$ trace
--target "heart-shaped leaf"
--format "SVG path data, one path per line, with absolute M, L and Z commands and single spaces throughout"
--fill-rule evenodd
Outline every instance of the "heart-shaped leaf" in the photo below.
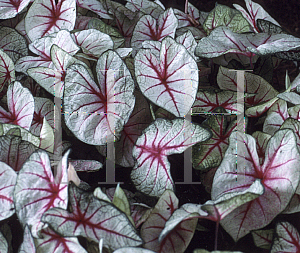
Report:
M 150 196 L 161 196 L 165 190 L 169 189 L 174 190 L 174 183 L 170 173 L 170 164 L 167 158 L 168 155 L 184 152 L 186 149 L 199 142 L 205 141 L 211 137 L 211 132 L 197 125 L 190 123 L 183 119 L 175 119 L 171 121 L 166 119 L 158 118 L 144 130 L 142 135 L 137 140 L 133 149 L 133 157 L 137 160 L 131 174 L 131 178 L 137 189 Z
M 76 0 L 78 7 L 86 9 L 91 11 L 95 13 L 104 19 L 112 19 L 112 18 L 109 11 L 106 7 L 105 5 L 105 1 L 101 0 L 102 1 L 92 0 Z
M 264 161 L 262 165 L 260 165 L 256 149 L 255 140 L 252 136 L 238 132 L 233 132 L 230 137 L 229 145 L 224 158 L 215 175 L 213 183 L 212 194 L 212 200 L 217 199 L 221 194 L 228 193 L 238 192 L 248 188 L 256 179 L 260 179 L 265 189 L 265 193 L 261 196 L 241 206 L 233 211 L 220 222 L 224 228 L 232 237 L 236 241 L 253 230 L 262 228 L 271 222 L 278 214 L 284 210 L 291 199 L 299 183 L 299 176 L 300 154 L 296 146 L 296 140 L 293 132 L 289 129 L 284 129 L 276 132 L 273 137 L 269 140 Z M 262 217 L 258 222 L 257 217 Z
M 4 87 L 4 85 L 8 84 L 8 85 L 13 81 L 15 81 L 15 73 L 14 64 L 13 62 L 7 54 L 0 48 L 0 93 L 3 89 Z
M 273 253 L 278 253 L 282 252 L 289 253 L 296 252 L 298 253 L 300 250 L 300 237 L 298 232 L 294 226 L 287 222 L 279 222 L 276 227 L 276 235 L 270 252 Z
M 40 67 L 45 67 L 55 69 L 51 57 L 51 49 L 54 44 L 64 50 L 69 54 L 73 55 L 80 49 L 75 43 L 71 37 L 69 32 L 65 30 L 60 30 L 60 31 L 36 40 L 29 45 L 29 49 L 34 53 L 40 56 L 37 57 L 31 56 L 26 56 L 18 60 L 15 67 L 17 72 L 22 72 L 27 75 L 27 71 L 29 68 Z
M 7 96 L 8 112 L 1 107 L 0 108 L 0 122 L 5 123 L 14 124 L 26 129 L 29 130 L 33 119 L 34 109 L 34 99 L 32 95 L 28 89 L 23 87 L 20 82 L 16 81 L 9 85 L 7 92 Z
M 31 0 L 20 0 L 16 1 L 12 0 L 1 0 L 0 3 L 0 19 L 10 19 L 14 17 L 21 12 L 22 12 L 23 9 L 26 8 L 30 1 Z
M 274 234 L 274 229 L 271 229 L 267 230 L 256 230 L 251 232 L 253 239 L 254 243 L 257 247 L 270 250 L 272 241 Z
M 188 113 L 195 100 L 198 86 L 198 68 L 196 63 L 192 56 L 189 54 L 184 46 L 176 42 L 171 37 L 167 37 L 161 42 L 160 56 L 159 60 L 150 49 L 140 49 L 135 58 L 135 69 L 136 79 L 141 91 L 149 100 L 177 116 L 182 117 Z
M 174 38 L 176 29 L 178 25 L 178 21 L 174 14 L 173 9 L 169 8 L 159 16 L 158 21 L 150 15 L 145 15 L 140 18 L 135 27 L 132 35 L 131 42 L 131 47 L 134 49 L 133 54 L 134 56 L 138 49 L 142 48 L 142 42 L 146 40 L 150 40 L 161 41 L 167 36 Z
M 26 41 L 27 40 L 14 29 L 9 27 L 1 27 L 0 25 L 0 48 L 2 48 L 6 54 L 7 54 L 15 64 L 17 60 L 22 57 L 28 55 L 28 49 Z
M 252 32 L 252 27 L 239 11 L 233 9 L 225 5 L 218 4 L 208 15 L 203 25 L 205 31 L 208 35 L 212 32 L 211 31 L 220 26 L 224 26 L 228 27 L 231 31 L 237 33 L 241 33 Z
M 0 162 L 0 181 L 2 182 L 0 188 L 0 220 L 3 220 L 8 218 L 14 214 L 15 210 L 14 211 L 13 193 L 17 178 L 17 175 L 15 171 L 9 166 L 5 163 L 1 161 Z M 1 249 L 0 252 L 2 252 Z
M 101 145 L 114 141 L 114 136 L 119 139 L 121 130 L 128 120 L 134 107 L 135 99 L 133 94 L 134 88 L 134 83 L 132 78 L 128 69 L 118 54 L 110 50 L 102 54 L 97 63 L 96 69 L 98 70 L 97 74 L 99 87 L 90 76 L 85 68 L 81 65 L 75 64 L 68 68 L 65 79 L 64 103 L 65 109 L 65 121 L 67 126 L 75 135 L 79 140 L 92 145 Z
M 60 0 L 56 1 L 52 0 L 36 0 L 31 6 L 26 15 L 25 20 L 25 29 L 28 36 L 32 41 L 39 39 L 45 36 L 63 29 L 70 31 L 74 29 L 75 22 L 76 16 L 76 0 Z
M 55 179 L 51 170 L 49 157 L 45 151 L 39 150 L 34 152 L 24 164 L 18 175 L 14 193 L 14 199 L 17 215 L 23 226 L 28 224 L 34 237 L 38 238 L 40 231 L 44 225 L 40 220 L 44 212 L 53 207 L 60 207 L 66 209 L 67 207 L 68 193 L 68 179 L 67 174 L 68 162 L 67 162 L 69 151 L 65 153 L 62 159 L 61 167 Z M 33 196 L 33 192 L 35 192 L 34 198 Z M 56 184 L 55 180 L 59 181 Z
M 27 159 L 38 147 L 34 146 L 32 143 L 22 140 L 22 138 L 18 136 L 10 135 L 0 136 L 0 148 L 1 152 L 0 155 L 0 160 L 8 165 L 15 171 L 19 171 Z
M 120 211 L 115 206 L 108 202 L 95 198 L 92 193 L 86 192 L 78 188 L 73 184 L 71 183 L 69 187 L 69 195 L 72 213 L 69 212 L 61 208 L 53 208 L 47 211 L 42 217 L 42 221 L 50 224 L 53 229 L 64 236 L 83 236 L 98 243 L 102 237 L 104 241 L 104 246 L 109 247 L 114 250 L 125 246 L 137 246 L 141 245 L 142 241 L 135 231 L 135 229 L 124 213 Z
M 259 19 L 267 20 L 279 26 L 280 26 L 260 5 L 256 3 L 251 0 L 245 0 L 246 5 L 248 12 L 239 5 L 237 4 L 233 4 L 234 7 L 242 13 L 242 14 L 246 19 L 252 26 L 255 32 L 259 32 L 259 30 L 257 26 L 256 21 Z M 249 11 L 249 15 L 248 13 Z

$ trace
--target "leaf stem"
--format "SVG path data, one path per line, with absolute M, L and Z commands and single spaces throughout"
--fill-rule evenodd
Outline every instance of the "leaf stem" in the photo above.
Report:
M 185 14 L 188 14 L 188 0 L 186 0 L 185 3 Z

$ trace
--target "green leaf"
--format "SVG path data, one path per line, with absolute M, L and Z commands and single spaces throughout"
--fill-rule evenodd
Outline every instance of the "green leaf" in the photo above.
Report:
M 240 33 L 251 32 L 253 31 L 251 26 L 248 22 L 243 16 L 240 11 L 236 10 L 224 5 L 218 4 L 208 15 L 203 25 L 205 32 L 209 35 L 211 31 L 217 27 L 222 26 L 226 26 L 231 29 L 232 32 Z

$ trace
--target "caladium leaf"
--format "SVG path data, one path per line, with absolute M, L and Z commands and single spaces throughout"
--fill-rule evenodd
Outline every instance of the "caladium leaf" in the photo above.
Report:
M 267 133 L 272 135 L 273 134 L 279 129 L 285 120 L 289 117 L 287 109 L 287 105 L 286 101 L 279 99 L 277 102 L 272 105 L 268 111 L 267 116 L 264 123 L 263 128 L 263 132 Z
M 154 253 L 156 252 L 146 249 L 142 248 L 130 247 L 125 247 L 121 248 L 113 252 L 114 253 L 129 253 L 127 252 L 136 253 Z
M 52 153 L 54 152 L 54 131 L 53 127 L 51 127 L 46 118 L 45 116 L 43 119 L 43 124 L 40 133 L 40 143 L 39 148 L 43 149 Z
M 176 34 L 175 32 L 176 37 L 180 36 L 189 31 L 191 32 L 197 43 L 200 39 L 201 39 L 205 37 L 206 37 L 206 36 L 205 32 L 204 32 L 197 28 L 195 27 L 189 26 L 187 27 L 183 27 L 178 29 L 177 27 L 176 32 Z
M 6 123 L 18 125 L 24 129 L 29 130 L 33 119 L 34 109 L 34 99 L 32 95 L 28 89 L 23 87 L 19 81 L 15 81 L 9 85 L 7 92 L 7 96 L 8 112 L 1 107 L 0 108 L 0 123 Z
M 236 130 L 237 124 L 236 120 L 232 121 L 230 125 L 227 128 L 227 117 L 221 114 L 227 112 L 222 108 L 218 108 L 218 110 L 215 110 L 214 113 L 218 113 L 221 115 L 211 115 L 207 120 L 202 123 L 202 126 L 208 128 L 212 130 L 212 136 L 209 140 L 197 144 L 192 147 L 192 159 L 193 167 L 198 170 L 201 170 L 201 172 L 207 172 L 210 168 L 218 167 L 223 159 L 226 149 L 227 151 L 229 137 L 232 131 Z
M 97 161 L 91 160 L 70 160 L 70 162 L 74 168 L 76 172 L 90 172 L 97 171 L 104 166 L 103 165 L 103 164 Z
M 21 137 L 12 135 L 6 135 L 0 137 L 0 145 L 1 151 L 0 156 L 0 160 L 4 162 L 10 166 L 14 171 L 19 171 L 27 159 L 37 148 L 37 147 L 33 145 L 33 144 L 23 140 L 22 139 Z
M 2 253 L 2 252 L 4 253 L 8 253 L 8 243 L 6 239 L 0 231 L 0 252 Z
M 219 222 L 232 237 L 236 241 L 253 230 L 262 228 L 271 222 L 273 218 L 285 209 L 294 193 L 299 182 L 299 173 L 300 155 L 296 145 L 296 140 L 293 132 L 289 129 L 284 129 L 276 132 L 272 138 L 268 142 L 264 163 L 260 165 L 256 149 L 254 138 L 250 135 L 238 132 L 233 132 L 230 137 L 229 145 L 224 158 L 215 175 L 213 183 L 212 194 L 212 200 L 217 200 L 223 193 L 229 193 L 238 192 L 248 188 L 256 179 L 260 179 L 265 189 L 265 193 L 261 196 L 237 208 Z M 263 217 L 258 223 L 257 217 Z
M 18 14 L 29 4 L 30 0 L 21 0 L 17 1 L 9 0 L 1 0 L 0 3 L 0 19 L 10 19 L 14 17 Z
M 245 72 L 244 75 L 245 83 L 244 92 L 251 94 L 252 93 L 256 93 L 256 96 L 246 97 L 244 100 L 246 106 L 250 107 L 248 112 L 246 109 L 246 115 L 250 117 L 251 116 L 259 116 L 270 108 L 277 100 L 273 98 L 278 95 L 278 92 L 266 81 L 261 77 L 251 73 Z M 221 66 L 218 73 L 217 80 L 220 89 L 235 91 L 241 91 L 237 83 L 237 75 L 236 71 L 231 71 L 227 68 Z M 261 108 L 256 107 L 256 109 L 254 110 L 250 108 L 256 105 L 261 105 Z
M 251 232 L 253 239 L 254 243 L 257 247 L 270 250 L 272 241 L 274 234 L 274 229 L 271 229 L 267 230 L 256 230 Z
M 72 183 L 69 185 L 69 195 L 72 212 L 72 214 L 61 208 L 53 208 L 47 211 L 42 217 L 42 221 L 50 224 L 53 229 L 64 236 L 82 236 L 97 242 L 103 237 L 105 247 L 108 247 L 114 250 L 126 246 L 138 246 L 142 244 L 142 241 L 136 232 L 133 226 L 125 214 L 118 209 L 112 204 L 94 197 L 92 193 L 86 192 L 78 188 Z
M 183 45 L 192 56 L 195 60 L 195 61 L 199 62 L 200 61 L 199 57 L 195 56 L 194 52 L 197 45 L 197 44 L 193 35 L 191 31 L 188 30 L 187 32 L 181 35 L 176 38 L 176 42 Z
M 114 135 L 118 140 L 123 129 L 124 124 L 126 124 L 134 107 L 135 99 L 133 94 L 134 88 L 134 83 L 129 71 L 124 63 L 117 53 L 109 50 L 102 54 L 97 63 L 96 69 L 98 70 L 97 74 L 99 87 L 89 75 L 87 71 L 82 65 L 74 64 L 68 69 L 65 80 L 64 103 L 66 113 L 65 118 L 66 125 L 75 135 L 79 140 L 92 145 L 101 145 L 114 141 Z
M 19 249 L 18 253 L 36 253 L 36 249 L 35 245 L 34 240 L 31 234 L 30 229 L 28 226 L 29 225 L 26 225 L 24 231 L 23 237 L 23 241 Z
M 95 17 L 83 16 L 77 16 L 76 19 L 75 23 L 74 30 L 84 30 L 89 29 L 88 27 L 88 23 Z
M 114 143 L 115 145 L 115 163 L 120 165 L 124 167 L 134 167 L 134 161 L 132 153 L 133 148 L 136 141 L 141 134 L 144 129 L 151 123 L 151 117 L 149 107 L 147 101 L 143 95 L 139 91 L 135 90 L 134 94 L 136 99 L 135 107 L 128 121 L 124 126 L 124 128 L 121 133 L 120 141 Z M 104 156 L 107 156 L 107 147 L 102 145 L 103 146 L 96 146 L 97 150 Z
M 30 129 L 30 132 L 38 136 L 39 136 L 43 125 L 43 121 L 44 117 L 45 117 L 49 125 L 54 129 L 54 106 L 53 102 L 49 99 L 38 97 L 34 97 L 35 107 L 33 118 Z
M 300 152 L 300 121 L 297 120 L 292 118 L 287 118 L 284 122 L 280 128 L 280 129 L 289 128 L 287 129 L 292 129 L 294 131 L 296 138 L 296 142 Z
M 192 105 L 194 103 L 198 86 L 198 68 L 196 62 L 188 52 L 184 46 L 176 42 L 171 37 L 167 37 L 161 42 L 160 59 L 156 58 L 152 53 L 150 49 L 140 49 L 135 58 L 135 69 L 136 79 L 141 91 L 150 101 L 172 113 L 176 116 L 182 117 L 189 112 Z M 184 85 L 187 81 L 189 85 Z
M 300 105 L 296 105 L 296 106 L 288 108 L 288 112 L 290 116 L 291 117 L 298 120 L 299 122 L 300 120 Z
M 101 20 L 99 19 L 93 18 L 89 21 L 88 25 L 88 29 L 95 29 L 110 36 L 114 43 L 114 49 L 118 48 L 119 47 L 123 44 L 124 44 L 125 39 L 123 37 L 117 29 L 111 26 L 110 26 Z
M 25 18 L 23 18 L 15 27 L 16 31 L 22 35 L 26 40 L 28 43 L 29 45 L 32 42 L 26 33 L 25 26 Z
M 15 67 L 17 72 L 22 72 L 27 75 L 27 69 L 35 67 L 45 67 L 49 68 L 54 69 L 54 64 L 51 58 L 51 49 L 54 44 L 64 50 L 69 54 L 73 55 L 80 49 L 75 43 L 71 37 L 69 31 L 64 30 L 60 30 L 60 31 L 36 40 L 29 45 L 29 49 L 34 53 L 40 56 L 39 57 L 28 56 L 22 58 L 17 61 Z
M 0 179 L 2 183 L 1 182 L 0 193 L 0 204 L 1 202 L 0 209 L 0 220 L 3 220 L 8 218 L 14 214 L 15 210 L 14 209 L 13 194 L 15 183 L 16 185 L 17 176 L 16 172 L 8 165 L 0 160 Z
M 134 56 L 138 49 L 142 48 L 142 42 L 146 40 L 150 40 L 161 41 L 167 36 L 174 38 L 176 29 L 178 25 L 178 21 L 174 14 L 173 9 L 169 8 L 160 15 L 157 22 L 153 17 L 149 15 L 145 15 L 140 18 L 135 27 L 132 35 L 131 42 L 131 47 L 134 49 L 133 54 Z
M 70 31 L 74 29 L 75 22 L 76 16 L 76 0 L 60 0 L 56 1 L 52 0 L 36 0 L 31 6 L 26 15 L 25 20 L 25 29 L 28 36 L 32 41 L 39 39 L 45 36 L 63 29 Z
M 194 253 L 244 253 L 240 251 L 211 251 L 211 252 L 204 249 L 197 249 L 192 252 Z
M 174 193 L 170 190 L 166 190 L 162 195 L 158 201 L 149 217 L 146 221 L 141 228 L 141 235 L 145 242 L 144 247 L 159 253 L 166 252 L 184 252 L 188 245 L 194 233 L 196 226 L 197 220 L 189 221 L 177 228 L 175 232 L 170 234 L 168 238 L 160 242 L 158 240 L 160 234 L 164 227 L 166 222 L 172 214 L 178 207 L 178 200 Z
M 220 26 L 225 26 L 229 28 L 232 32 L 239 33 L 253 32 L 251 25 L 248 22 L 243 16 L 240 12 L 225 5 L 217 4 L 213 10 L 209 13 L 203 25 L 205 31 L 208 35 L 212 32 L 211 31 Z
M 88 66 L 83 62 L 77 59 L 69 54 L 65 51 L 54 44 L 51 48 L 51 59 L 54 64 L 54 68 L 40 67 L 35 68 L 31 68 L 27 70 L 27 74 L 31 77 L 45 89 L 50 93 L 57 97 L 63 98 L 64 84 L 65 76 L 67 68 L 71 65 L 75 63 L 85 66 L 91 76 L 92 72 Z
M 265 79 L 268 83 L 272 83 L 273 79 L 273 73 L 274 69 L 273 65 L 272 56 L 262 56 L 260 57 L 259 57 L 255 64 L 253 71 L 253 75 L 254 74 L 258 75 Z
M 211 112 L 217 108 L 218 107 L 223 107 L 226 111 L 224 112 L 231 113 L 241 113 L 243 112 L 243 108 L 241 104 L 237 103 L 237 92 L 226 90 L 209 90 L 199 89 L 196 96 L 196 99 L 192 107 L 192 112 L 195 113 L 204 113 Z M 224 85 L 223 88 L 225 87 Z
M 9 27 L 1 27 L 0 25 L 0 48 L 2 48 L 7 55 L 11 58 L 14 63 L 20 58 L 26 55 L 28 55 L 28 51 L 27 44 L 25 38 L 21 35 L 14 29 Z
M 68 164 L 67 160 L 70 151 L 66 152 L 62 158 L 61 168 L 55 178 L 54 178 L 51 170 L 49 157 L 45 151 L 39 150 L 34 152 L 24 164 L 22 168 L 19 172 L 16 185 L 15 184 L 14 198 L 16 213 L 23 226 L 28 224 L 34 237 L 39 238 L 41 228 L 47 228 L 40 220 L 44 212 L 53 207 L 60 207 L 66 209 L 67 207 L 68 193 L 68 177 L 67 172 Z M 32 198 L 33 192 L 35 192 L 34 198 Z
M 80 244 L 77 238 L 75 237 L 64 237 L 56 233 L 51 229 L 49 227 L 47 228 L 42 230 L 41 235 L 42 235 L 42 239 L 35 239 L 35 243 L 37 252 L 49 252 L 58 253 L 62 252 L 67 253 L 87 253 L 87 252 Z
M 279 26 L 280 26 L 261 6 L 251 0 L 245 0 L 246 5 L 248 12 L 239 5 L 237 4 L 233 4 L 234 7 L 242 13 L 242 14 L 246 19 L 252 26 L 255 32 L 259 32 L 259 30 L 256 24 L 256 21 L 259 19 L 267 20 Z
M 264 161 L 266 151 L 268 142 L 271 137 L 271 135 L 266 133 L 264 133 L 260 131 L 257 131 L 252 134 L 252 137 L 254 137 L 256 142 L 256 148 L 259 159 L 260 166 L 261 165 L 262 165 Z
M 114 43 L 113 45 L 113 41 L 110 37 L 110 36 L 95 29 L 87 29 L 89 30 L 84 30 L 74 33 L 71 35 L 77 45 L 79 45 L 84 53 L 90 56 L 94 56 L 98 59 L 102 53 L 106 51 L 106 50 L 113 49 Z
M 300 103 L 300 95 L 296 94 L 298 93 L 292 92 L 285 92 L 278 94 L 277 97 L 291 103 L 296 105 Z
M 174 188 L 174 183 L 170 173 L 170 165 L 168 161 L 167 156 L 171 154 L 181 153 L 198 142 L 205 141 L 211 137 L 211 132 L 197 125 L 192 123 L 189 125 L 187 121 L 183 119 L 175 119 L 171 121 L 166 119 L 158 118 L 145 129 L 142 134 L 137 140 L 133 149 L 133 157 L 137 160 L 131 174 L 131 178 L 137 189 L 150 196 L 161 196 L 165 190 Z
M 8 85 L 13 81 L 15 81 L 15 73 L 14 64 L 13 62 L 7 54 L 0 48 L 0 93 L 3 89 L 4 87 L 4 85 L 8 84 Z
M 203 38 L 199 41 L 197 46 L 195 50 L 195 55 L 200 57 L 211 58 L 217 57 L 227 53 L 235 53 L 244 55 L 248 57 L 252 57 L 254 52 L 254 54 L 263 55 L 273 54 L 278 52 L 291 50 L 299 47 L 300 39 L 295 37 L 291 35 L 281 34 L 274 34 L 270 35 L 266 33 L 252 34 L 254 33 L 240 34 L 232 32 L 229 28 L 222 26 L 223 27 L 218 27 L 213 30 L 208 37 Z
M 158 19 L 160 15 L 164 12 L 164 8 L 162 8 L 162 6 L 154 2 L 147 0 L 126 0 L 127 2 L 125 6 L 125 7 L 134 12 L 138 11 L 148 15 L 151 15 L 154 19 Z
M 82 8 L 87 9 L 95 13 L 101 17 L 101 18 L 108 19 L 112 19 L 112 17 L 107 8 L 106 9 L 105 1 L 89 0 L 88 1 L 84 0 L 76 0 L 77 5 Z
M 272 253 L 287 252 L 285 253 L 299 252 L 300 248 L 300 237 L 298 232 L 294 226 L 287 222 L 279 222 L 276 227 L 276 236 L 275 238 L 270 252 Z

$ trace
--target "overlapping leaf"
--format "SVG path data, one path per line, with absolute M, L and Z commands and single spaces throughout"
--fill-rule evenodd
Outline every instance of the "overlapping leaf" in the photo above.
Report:
M 159 16 L 158 21 L 149 15 L 145 15 L 140 18 L 135 27 L 132 36 L 131 41 L 131 45 L 134 49 L 134 56 L 136 51 L 142 47 L 142 42 L 146 40 L 150 40 L 161 41 L 167 36 L 174 38 L 176 29 L 178 25 L 178 21 L 174 14 L 173 8 L 169 8 Z
M 167 37 L 161 42 L 160 56 L 159 60 L 156 56 L 150 49 L 140 49 L 135 58 L 135 69 L 136 79 L 141 91 L 149 100 L 177 116 L 182 117 L 189 112 L 192 105 L 194 103 L 198 86 L 198 68 L 196 62 L 188 52 L 184 46 L 176 42 L 171 37 Z
M 249 187 L 256 179 L 260 179 L 265 189 L 265 193 L 261 196 L 237 208 L 222 220 L 221 224 L 224 228 L 232 237 L 236 241 L 253 230 L 262 228 L 268 224 L 281 212 L 285 209 L 295 192 L 299 182 L 299 174 L 300 154 L 296 146 L 296 140 L 293 132 L 289 129 L 284 129 L 276 132 L 273 137 L 269 140 L 263 164 L 260 165 L 259 158 L 256 150 L 255 141 L 252 136 L 238 132 L 233 132 L 230 137 L 229 145 L 224 158 L 215 175 L 213 183 L 212 194 L 212 200 L 217 199 L 221 194 L 228 193 L 239 192 Z M 258 221 L 257 217 L 261 217 Z
M 253 238 L 254 244 L 258 247 L 270 250 L 271 245 L 274 233 L 274 229 L 271 229 L 267 230 L 256 230 L 251 232 Z
M 6 239 L 0 231 L 0 252 L 8 253 L 8 244 Z
M 47 211 L 42 217 L 42 221 L 47 222 L 56 231 L 64 236 L 83 236 L 97 242 L 103 237 L 104 242 L 104 246 L 109 247 L 114 250 L 126 246 L 137 246 L 141 245 L 142 241 L 136 232 L 133 226 L 125 214 L 108 202 L 95 198 L 92 193 L 85 192 L 72 184 L 69 187 L 69 195 L 72 213 L 69 212 L 61 208 L 53 208 Z
M 76 2 L 78 6 L 79 7 L 89 10 L 95 13 L 101 17 L 101 18 L 108 19 L 112 19 L 111 15 L 108 9 L 106 8 L 105 1 L 89 0 L 76 0 Z
M 74 28 L 76 16 L 76 0 L 60 0 L 56 1 L 52 0 L 36 0 L 31 6 L 26 15 L 25 20 L 25 29 L 28 36 L 32 41 L 39 39 L 43 37 L 52 33 L 57 32 L 63 29 L 70 31 Z
M 68 69 L 65 80 L 65 92 L 64 96 L 65 114 L 65 121 L 67 126 L 75 135 L 79 139 L 86 143 L 94 145 L 101 145 L 114 141 L 114 136 L 119 139 L 121 130 L 128 120 L 134 108 L 135 98 L 133 94 L 134 87 L 134 83 L 129 71 L 126 66 L 117 53 L 110 50 L 102 54 L 97 63 L 96 69 L 98 70 L 97 74 L 99 87 L 89 75 L 87 70 L 81 65 L 75 64 Z
M 18 14 L 29 4 L 30 0 L 16 0 L 18 1 L 10 0 L 1 0 L 0 3 L 0 19 L 10 19 L 14 17 Z
M 8 218 L 13 215 L 15 211 L 14 208 L 13 195 L 14 189 L 15 183 L 16 185 L 17 176 L 16 172 L 8 165 L 0 160 L 0 181 L 2 182 L 0 188 L 0 220 L 3 220 Z M 2 252 L 1 249 L 0 252 Z
M 25 73 L 27 76 L 27 71 L 29 68 L 40 67 L 45 67 L 49 68 L 54 69 L 54 64 L 51 59 L 51 49 L 54 44 L 64 50 L 69 54 L 73 55 L 80 49 L 75 43 L 71 37 L 69 32 L 65 30 L 60 30 L 60 31 L 36 40 L 29 45 L 29 49 L 34 53 L 38 55 L 38 57 L 30 56 L 26 56 L 18 60 L 15 67 L 16 71 Z
M 44 212 L 53 207 L 60 207 L 64 209 L 67 209 L 68 193 L 68 179 L 67 170 L 68 164 L 67 159 L 70 152 L 66 152 L 62 158 L 57 175 L 53 176 L 48 155 L 45 151 L 37 150 L 39 151 L 34 152 L 25 163 L 19 172 L 14 193 L 14 199 L 17 215 L 20 221 L 24 226 L 28 224 L 34 237 L 38 238 L 40 234 L 40 230 L 46 226 L 40 220 Z
M 0 123 L 6 123 L 18 125 L 27 130 L 29 130 L 32 122 L 34 111 L 34 99 L 32 95 L 28 89 L 23 87 L 20 82 L 16 81 L 9 85 L 7 92 L 7 96 L 8 112 L 1 107 L 0 108 Z
M 168 189 L 174 190 L 174 183 L 170 173 L 170 165 L 168 161 L 167 156 L 171 154 L 181 153 L 196 143 L 204 141 L 211 137 L 211 133 L 198 125 L 189 123 L 183 119 L 175 119 L 171 121 L 160 118 L 157 119 L 144 130 L 142 135 L 137 140 L 133 149 L 133 157 L 137 160 L 131 174 L 131 178 L 137 189 L 151 196 L 161 196 L 164 191 Z
M 138 11 L 148 15 L 151 15 L 154 19 L 158 19 L 159 17 L 163 12 L 165 8 L 158 4 L 152 1 L 146 0 L 126 0 L 127 2 L 125 6 L 125 7 L 134 12 Z
M 34 242 L 34 240 L 32 236 L 29 228 L 28 225 L 26 225 L 24 231 L 23 237 L 23 241 L 19 249 L 18 253 L 36 253 L 36 248 Z
M 3 89 L 5 87 L 3 86 L 8 84 L 8 85 L 13 81 L 15 81 L 15 73 L 14 64 L 13 62 L 7 54 L 1 49 L 0 50 L 0 93 Z

